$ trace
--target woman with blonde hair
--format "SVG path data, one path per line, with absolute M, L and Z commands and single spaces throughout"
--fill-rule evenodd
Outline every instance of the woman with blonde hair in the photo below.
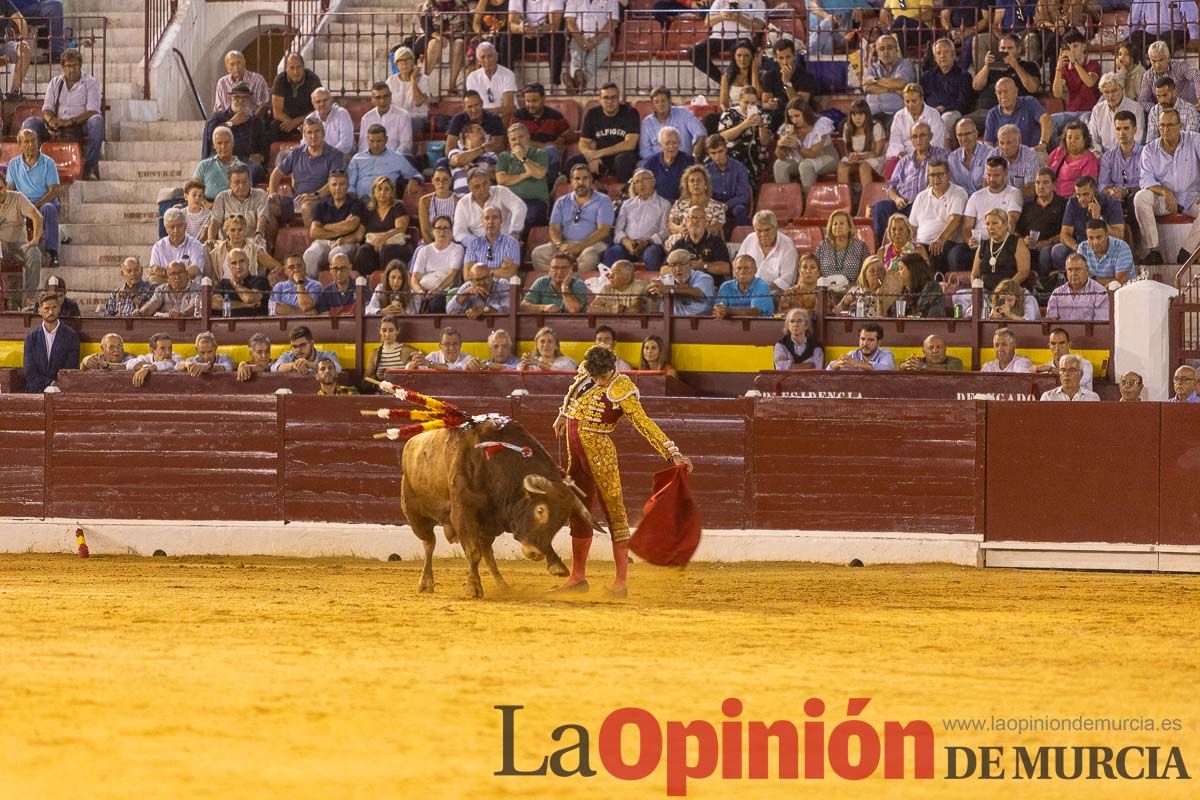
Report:
M 881 257 L 877 255 L 871 255 L 864 260 L 857 280 L 834 309 L 834 313 L 852 313 L 857 316 L 868 317 L 878 316 L 878 294 L 883 287 L 887 272 Z M 863 301 L 862 314 L 858 312 L 857 307 L 859 300 Z
M 686 230 L 686 216 L 692 205 L 705 209 L 706 229 L 711 234 L 722 234 L 726 220 L 726 205 L 712 198 L 711 178 L 705 166 L 697 164 L 685 169 L 680 179 L 680 197 L 672 206 L 668 216 L 668 228 L 671 235 L 683 234 Z
M 211 243 L 211 263 L 218 272 L 216 279 L 231 277 L 225 263 L 229 253 L 236 249 L 242 250 L 248 257 L 250 274 L 266 276 L 271 285 L 287 279 L 281 263 L 272 256 L 256 237 L 248 237 L 246 219 L 241 215 L 231 215 L 225 218 L 223 228 L 224 238 Z
M 926 248 L 915 241 L 915 229 L 907 217 L 899 213 L 895 213 L 888 219 L 885 242 L 876 253 L 882 260 L 886 269 L 893 269 L 895 260 L 904 254 L 916 253 L 922 256 L 928 263 L 929 257 Z
M 534 340 L 534 350 L 524 355 L 520 361 L 519 370 L 542 370 L 571 371 L 576 369 L 578 365 L 574 360 L 562 354 L 557 335 L 553 328 L 546 326 L 541 328 L 536 332 Z
M 354 255 L 354 269 L 361 275 L 365 276 L 380 269 L 382 265 L 397 261 L 406 263 L 412 258 L 412 249 L 406 242 L 409 219 L 396 195 L 395 185 L 387 175 L 380 175 L 372 182 L 371 197 L 366 204 L 366 212 L 362 221 L 366 236 Z

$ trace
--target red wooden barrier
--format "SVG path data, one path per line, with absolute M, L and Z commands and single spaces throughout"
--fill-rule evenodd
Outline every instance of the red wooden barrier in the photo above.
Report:
M 0 396 L 0 516 L 27 517 L 44 517 L 45 490 L 44 469 L 47 449 L 46 444 L 47 418 L 45 413 L 43 396 L 18 394 Z
M 1051 375 L 956 372 L 905 372 L 881 374 L 852 371 L 803 370 L 782 372 L 762 372 L 755 378 L 754 388 L 766 394 L 806 398 L 843 398 L 971 400 L 980 393 L 989 397 L 979 399 L 1012 400 L 1037 400 L 1042 393 L 1058 385 L 1057 378 Z

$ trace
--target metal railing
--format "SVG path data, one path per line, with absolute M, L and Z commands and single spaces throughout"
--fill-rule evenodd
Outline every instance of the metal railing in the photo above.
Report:
M 147 100 L 151 99 L 151 93 L 150 72 L 152 59 L 167 29 L 177 10 L 178 0 L 145 0 L 144 7 L 144 49 L 143 72 L 143 99 Z
M 32 49 L 31 62 L 19 86 L 13 85 L 10 90 L 21 90 L 24 98 L 28 100 L 44 100 L 49 81 L 61 71 L 59 59 L 63 50 L 73 48 L 80 52 L 82 72 L 95 78 L 101 86 L 101 108 L 106 108 L 107 86 L 107 46 L 108 20 L 102 16 L 73 16 L 64 18 L 64 28 L 61 34 L 37 35 L 34 25 L 30 26 L 31 38 L 25 41 Z M 15 70 L 15 61 L 9 61 L 5 69 L 12 74 Z

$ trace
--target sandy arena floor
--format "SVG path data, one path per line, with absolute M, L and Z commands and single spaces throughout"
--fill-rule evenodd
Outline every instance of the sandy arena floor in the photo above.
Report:
M 702 719 L 719 724 L 723 698 L 741 697 L 744 719 L 804 721 L 803 702 L 814 695 L 827 702 L 826 731 L 844 719 L 847 697 L 873 697 L 862 717 L 880 729 L 884 720 L 929 720 L 937 740 L 937 779 L 926 781 L 811 781 L 693 780 L 690 798 L 831 797 L 1197 797 L 1196 782 L 944 781 L 946 745 L 1178 745 L 1193 776 L 1200 773 L 1200 714 L 1197 622 L 1200 618 L 1200 577 L 1185 576 L 989 571 L 942 566 L 851 568 L 794 564 L 698 565 L 683 573 L 633 565 L 634 599 L 623 605 L 601 600 L 550 601 L 541 592 L 555 583 L 537 564 L 500 562 L 515 591 L 502 598 L 486 576 L 484 602 L 462 598 L 463 561 L 439 560 L 437 594 L 417 595 L 417 563 L 259 558 L 161 558 L 0 555 L 0 798 L 319 798 L 666 797 L 664 769 L 637 783 L 611 778 L 501 777 L 501 718 L 493 705 L 518 703 L 517 764 L 526 768 L 556 748 L 548 736 L 555 726 L 576 722 L 591 731 L 593 769 L 601 721 L 618 706 L 641 705 L 662 721 Z M 943 718 L 992 716 L 1180 718 L 1184 730 L 1171 733 L 948 733 Z M 611 564 L 596 564 L 593 586 L 611 576 Z

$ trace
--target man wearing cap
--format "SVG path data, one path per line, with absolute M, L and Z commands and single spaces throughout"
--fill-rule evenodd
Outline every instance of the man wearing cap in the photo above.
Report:
M 215 112 L 206 121 L 202 144 L 202 158 L 210 158 L 215 152 L 212 137 L 215 130 L 223 126 L 229 129 L 233 135 L 233 154 L 250 168 L 253 184 L 266 179 L 264 166 L 267 154 L 266 125 L 261 116 L 254 114 L 254 103 L 250 87 L 245 83 L 237 83 L 231 87 L 229 107 Z
M 251 114 L 265 115 L 270 108 L 271 100 L 271 91 L 263 76 L 246 68 L 246 59 L 240 51 L 231 50 L 224 56 L 224 63 L 227 73 L 217 80 L 214 103 L 214 112 L 226 111 L 232 108 L 232 96 L 234 88 L 240 85 L 246 89 L 246 93 L 252 96 Z
M 693 269 L 691 254 L 684 250 L 675 250 L 668 255 L 666 263 L 669 270 L 662 278 L 651 282 L 647 288 L 647 293 L 656 300 L 669 295 L 673 297 L 673 313 L 677 316 L 711 316 L 714 293 L 714 284 L 712 276 L 701 270 Z

